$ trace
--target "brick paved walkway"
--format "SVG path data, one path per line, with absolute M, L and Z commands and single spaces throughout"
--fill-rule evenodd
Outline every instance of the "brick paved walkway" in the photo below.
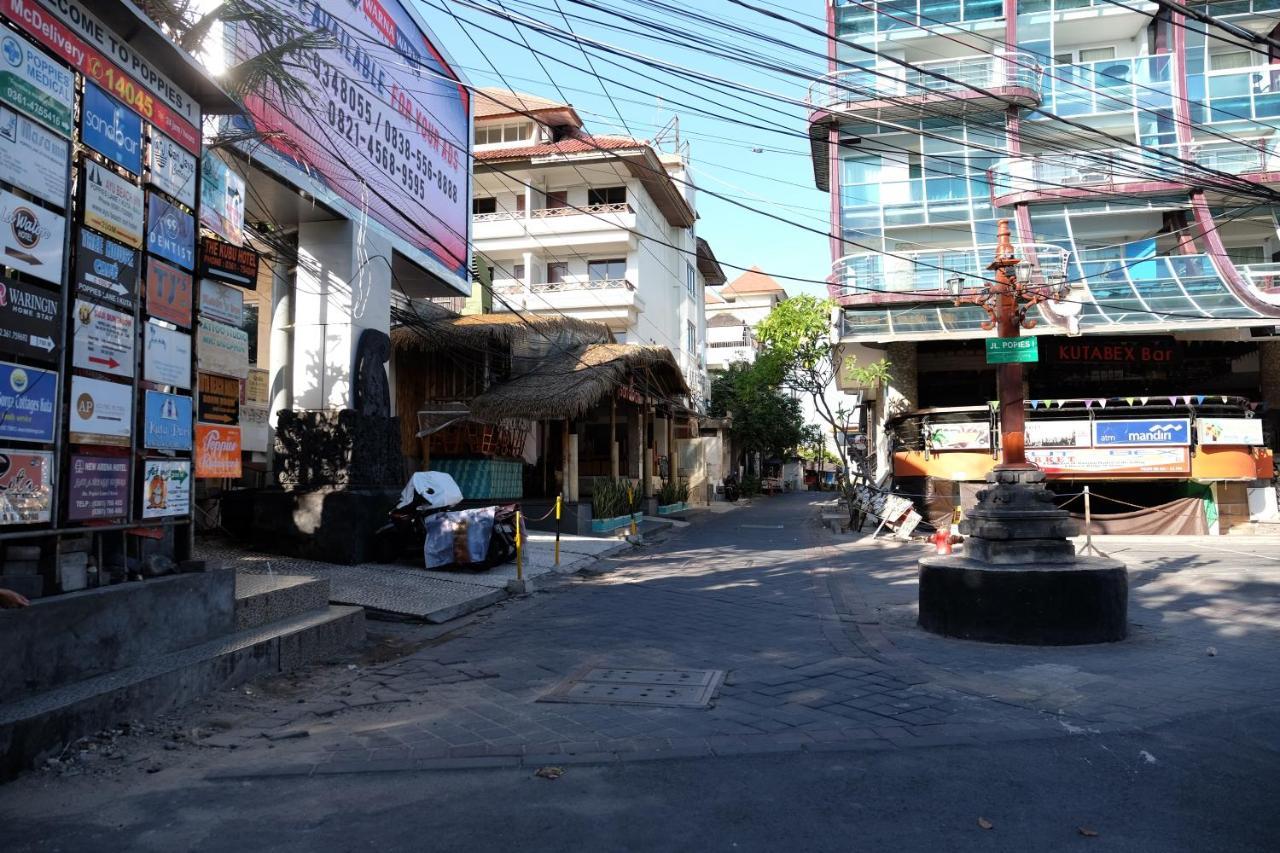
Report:
M 1143 728 L 1180 715 L 1264 705 L 1280 699 L 1280 660 L 1270 650 L 1280 632 L 1280 562 L 1266 556 L 1271 542 L 1232 539 L 1104 542 L 1118 558 L 1131 560 L 1133 638 L 1118 645 L 1067 649 L 1013 648 L 938 639 L 914 628 L 916 545 L 834 537 L 818 527 L 811 497 L 790 494 L 732 513 L 705 517 L 668 540 L 603 562 L 600 570 L 443 628 L 399 626 L 393 632 L 406 653 L 384 662 L 327 666 L 222 696 L 187 715 L 181 726 L 199 733 L 187 743 L 154 756 L 216 778 L 388 771 L 412 769 L 587 763 L 786 751 L 864 750 L 1055 737 Z M 710 709 L 546 703 L 537 701 L 586 666 L 727 670 L 727 679 Z

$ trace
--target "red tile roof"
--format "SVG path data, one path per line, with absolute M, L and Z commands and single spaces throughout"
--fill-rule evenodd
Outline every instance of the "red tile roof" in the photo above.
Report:
M 584 134 L 577 137 L 569 138 L 553 143 L 545 143 L 515 147 L 497 147 L 489 149 L 478 149 L 474 151 L 474 158 L 479 161 L 490 161 L 588 153 L 643 148 L 646 143 L 625 137 L 605 136 L 596 136 Z
M 517 115 L 536 111 L 572 109 L 569 105 L 528 94 L 492 87 L 476 89 L 474 109 L 475 118 L 480 119 L 497 116 Z
M 786 296 L 785 291 L 777 281 L 763 272 L 757 265 L 738 277 L 721 291 L 722 294 L 741 295 L 756 293 L 770 293 L 779 292 Z

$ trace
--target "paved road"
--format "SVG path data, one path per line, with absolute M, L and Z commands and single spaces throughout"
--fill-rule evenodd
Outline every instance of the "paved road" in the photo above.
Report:
M 1280 780 L 1280 669 L 1273 650 L 1280 627 L 1280 573 L 1257 542 L 1230 542 L 1235 555 L 1161 544 L 1113 543 L 1132 553 L 1134 638 L 1121 645 L 1081 649 L 1016 649 L 939 640 L 914 629 L 912 568 L 920 546 L 831 540 L 813 524 L 809 498 L 795 494 L 702 520 L 662 543 L 609 562 L 608 571 L 514 602 L 446 631 L 396 628 L 372 658 L 253 686 L 195 709 L 160 732 L 119 738 L 107 760 L 88 753 L 70 772 L 32 774 L 0 790 L 0 839 L 13 832 L 14 849 L 511 849 L 938 849 L 1057 850 L 1085 843 L 1120 850 L 1272 850 L 1280 823 L 1269 801 Z M 540 703 L 567 679 L 591 667 L 724 670 L 729 674 L 712 709 Z M 533 770 L 551 764 L 566 770 L 556 781 L 533 778 Z

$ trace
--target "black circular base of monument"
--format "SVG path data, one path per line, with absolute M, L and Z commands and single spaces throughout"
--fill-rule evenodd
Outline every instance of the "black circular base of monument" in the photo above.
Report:
M 994 566 L 957 556 L 924 558 L 919 561 L 919 624 L 925 630 L 945 636 L 996 643 L 1035 645 L 1066 645 L 1114 642 L 1127 636 L 1127 575 L 1124 565 L 1116 560 L 1082 557 L 1072 564 L 1029 566 Z

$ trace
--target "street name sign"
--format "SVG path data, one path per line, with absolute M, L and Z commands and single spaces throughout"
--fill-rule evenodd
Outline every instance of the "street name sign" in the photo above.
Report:
M 1009 338 L 994 338 L 986 339 L 986 360 L 987 364 L 1032 363 L 1037 362 L 1039 358 L 1038 345 L 1038 338 L 1032 337 L 1011 337 Z

